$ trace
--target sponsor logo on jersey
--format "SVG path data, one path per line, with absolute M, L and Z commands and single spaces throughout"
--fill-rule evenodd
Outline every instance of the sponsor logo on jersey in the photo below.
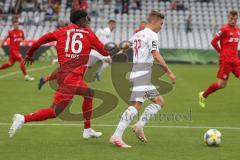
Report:
M 239 42 L 239 40 L 240 38 L 230 38 L 228 42 Z

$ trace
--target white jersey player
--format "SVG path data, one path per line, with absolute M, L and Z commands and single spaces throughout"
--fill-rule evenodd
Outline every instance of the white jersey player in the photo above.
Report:
M 143 128 L 148 121 L 157 114 L 159 110 L 163 107 L 164 103 L 163 97 L 159 95 L 159 93 L 156 89 L 154 85 L 151 84 L 151 78 L 152 66 L 154 59 L 160 65 L 162 66 L 174 85 L 176 78 L 172 71 L 169 69 L 163 58 L 159 52 L 158 41 L 158 36 L 157 34 L 161 29 L 163 22 L 165 16 L 161 13 L 156 11 L 152 11 L 148 17 L 148 22 L 146 27 L 144 30 L 140 31 L 133 36 L 130 41 L 132 41 L 133 45 L 133 67 L 132 71 L 130 75 L 130 80 L 133 84 L 132 94 L 130 100 L 133 104 L 127 108 L 123 114 L 119 123 L 114 133 L 110 139 L 110 142 L 119 147 L 126 148 L 130 148 L 131 146 L 126 144 L 122 139 L 123 133 L 127 127 L 136 116 L 140 110 L 143 102 L 149 98 L 153 103 L 146 107 L 138 122 L 134 125 L 133 130 L 139 139 L 143 142 L 148 142 L 144 134 Z
M 100 75 L 105 68 L 109 66 L 109 63 L 111 63 L 111 58 L 110 56 L 106 57 L 103 56 L 95 50 L 93 48 L 90 53 L 90 56 L 88 64 L 89 67 L 93 66 L 97 61 L 102 61 L 102 63 L 101 67 L 97 70 L 96 75 L 97 80 L 100 81 Z M 109 26 L 103 29 L 98 29 L 96 33 L 96 35 L 100 40 L 103 44 L 106 44 L 110 42 L 113 42 L 113 37 L 112 33 L 113 31 L 116 27 L 116 21 L 114 20 L 109 20 L 108 25 Z

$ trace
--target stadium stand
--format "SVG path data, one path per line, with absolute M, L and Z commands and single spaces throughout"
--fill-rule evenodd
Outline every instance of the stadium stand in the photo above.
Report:
M 0 7 L 3 13 L 19 13 L 19 15 L 8 14 L 8 15 L 2 17 L 0 29 L 1 37 L 4 37 L 11 26 L 11 21 L 17 17 L 21 23 L 20 27 L 24 29 L 27 39 L 35 40 L 36 39 L 43 34 L 67 23 L 70 13 L 73 8 L 83 8 L 88 10 L 91 15 L 92 25 L 93 30 L 104 27 L 109 19 L 114 19 L 118 22 L 116 30 L 114 34 L 114 38 L 117 43 L 128 39 L 134 33 L 134 29 L 138 26 L 141 20 L 145 20 L 147 13 L 151 10 L 160 10 L 166 14 L 165 24 L 159 35 L 160 39 L 160 48 L 167 48 L 196 49 L 211 49 L 210 42 L 212 36 L 222 24 L 226 22 L 226 16 L 228 11 L 232 9 L 240 10 L 240 4 L 239 0 L 176 0 L 171 1 L 165 0 L 115 0 L 79 0 L 70 1 L 64 0 L 26 0 L 21 3 L 21 7 L 18 0 L 6 0 L 2 3 L 0 3 Z M 185 29 L 190 26 L 190 31 Z M 25 6 L 29 3 L 28 7 Z

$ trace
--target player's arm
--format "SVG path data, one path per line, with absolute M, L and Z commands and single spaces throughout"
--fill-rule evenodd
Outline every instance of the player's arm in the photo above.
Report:
M 25 60 L 25 64 L 27 64 L 28 65 L 33 63 L 33 58 L 32 58 L 34 54 L 34 53 L 41 45 L 51 42 L 56 41 L 56 38 L 53 33 L 49 32 L 51 33 L 48 33 L 39 38 L 36 42 L 34 42 L 32 46 L 28 49 Z
M 102 55 L 105 56 L 109 56 L 109 52 L 108 52 L 103 44 L 93 32 L 92 37 L 93 38 L 91 42 L 92 42 L 92 45 L 96 50 L 97 51 Z
M 217 52 L 219 55 L 221 52 L 221 47 L 220 47 L 218 42 L 219 42 L 220 39 L 224 36 L 225 32 L 224 28 L 223 27 L 219 30 L 218 34 L 217 32 L 216 34 L 213 38 L 211 42 L 211 44 L 213 47 Z
M 174 74 L 169 68 L 164 59 L 160 53 L 159 51 L 155 50 L 153 50 L 152 53 L 153 58 L 155 59 L 157 63 L 161 66 L 168 75 L 170 79 L 171 79 L 173 84 L 175 84 L 176 80 L 176 76 Z
M 174 85 L 176 81 L 176 76 L 174 74 L 169 68 L 159 51 L 158 40 L 157 34 L 155 37 L 155 35 L 151 37 L 150 37 L 148 45 L 153 57 L 156 61 L 164 70 L 168 75 L 171 80 Z
M 9 37 L 10 36 L 6 36 L 6 38 L 5 36 L 3 40 L 1 40 L 0 45 L 0 47 L 2 47 L 4 43 Z
M 212 40 L 211 43 L 211 44 L 215 50 L 216 50 L 219 55 L 221 51 L 220 45 L 219 47 L 218 41 L 220 40 L 220 37 L 217 35 L 215 35 Z

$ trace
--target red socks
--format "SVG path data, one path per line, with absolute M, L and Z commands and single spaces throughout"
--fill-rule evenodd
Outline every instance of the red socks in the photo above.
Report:
M 203 97 L 207 98 L 209 95 L 210 94 L 214 92 L 219 89 L 219 87 L 217 83 L 212 83 L 207 90 L 203 93 Z
M 84 120 L 84 127 L 85 129 L 90 128 L 91 128 L 91 120 L 90 122 L 91 118 L 92 110 L 92 106 L 93 98 L 90 98 L 84 97 L 84 100 L 82 105 L 82 109 Z
M 22 61 L 20 64 L 20 68 L 24 76 L 27 74 L 26 71 L 25 67 Z M 7 68 L 13 65 L 10 65 L 12 64 L 7 63 L 5 64 L 4 64 L 0 66 L 0 70 L 3 69 Z
M 25 123 L 35 121 L 42 121 L 48 119 L 54 118 L 56 117 L 55 113 L 54 108 L 48 108 L 44 109 L 41 109 L 33 113 L 32 113 L 25 115 L 24 114 Z
M 43 121 L 48 119 L 55 118 L 56 116 L 54 108 L 53 108 L 49 107 L 51 108 L 41 109 L 35 112 L 25 115 L 24 114 L 25 122 L 25 123 L 35 121 Z M 89 98 L 85 97 L 82 105 L 82 109 L 84 120 L 84 129 L 91 128 L 91 122 L 92 106 L 93 98 Z
M 3 64 L 0 66 L 0 70 L 7 68 L 11 66 L 9 63 L 5 63 L 7 64 Z
M 24 76 L 27 75 L 26 70 L 26 69 L 23 62 L 20 63 L 20 68 Z

